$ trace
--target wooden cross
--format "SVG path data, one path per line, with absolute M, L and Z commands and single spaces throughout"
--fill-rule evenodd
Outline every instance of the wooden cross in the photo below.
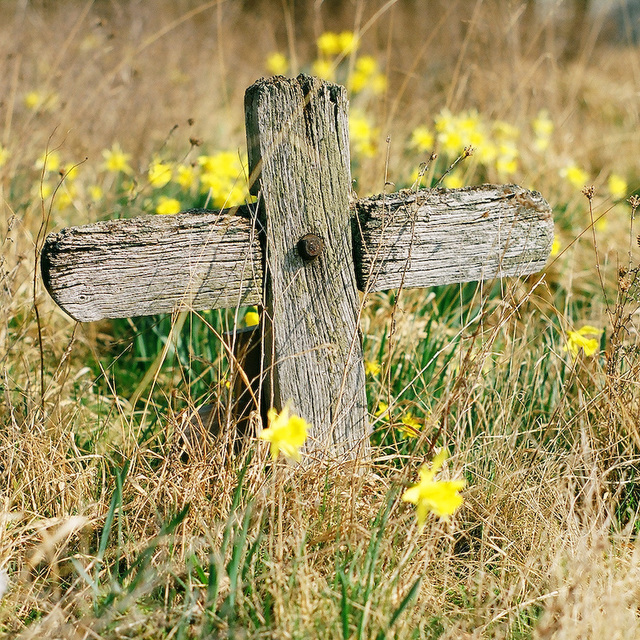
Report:
M 531 274 L 543 268 L 553 243 L 552 210 L 540 194 L 511 185 L 459 189 L 409 190 L 352 201 L 348 128 L 348 102 L 345 88 L 304 75 L 294 79 L 279 77 L 259 80 L 246 91 L 245 105 L 250 181 L 258 203 L 220 211 L 194 210 L 171 216 L 151 216 L 103 222 L 64 230 L 48 236 L 40 259 L 44 282 L 53 299 L 74 319 L 83 321 L 164 313 L 184 309 L 197 310 L 255 305 L 263 307 L 264 367 L 268 404 L 279 409 L 287 403 L 311 424 L 315 451 L 343 459 L 366 453 L 369 432 L 362 345 L 359 330 L 360 303 L 357 289 L 368 292 L 404 287 L 418 287 Z

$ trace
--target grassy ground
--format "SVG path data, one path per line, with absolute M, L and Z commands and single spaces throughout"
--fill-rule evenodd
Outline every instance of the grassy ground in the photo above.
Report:
M 596 18 L 577 35 L 567 2 L 543 14 L 520 2 L 306 2 L 292 10 L 292 2 L 42 2 L 3 2 L 0 26 L 0 242 L 2 246 L 0 324 L 0 635 L 25 638 L 343 637 L 348 638 L 640 638 L 639 463 L 638 250 L 629 197 L 640 187 L 640 70 L 636 50 L 613 38 L 606 22 Z M 290 75 L 302 70 L 330 75 L 351 88 L 353 186 L 360 196 L 414 183 L 434 147 L 439 155 L 419 179 L 428 186 L 443 178 L 447 186 L 511 181 L 541 191 L 553 207 L 558 242 L 543 277 L 376 295 L 364 300 L 363 327 L 374 450 L 364 473 L 337 464 L 304 470 L 282 463 L 269 465 L 268 451 L 254 438 L 237 452 L 226 429 L 201 457 L 181 458 L 178 439 L 186 410 L 229 396 L 230 366 L 212 330 L 231 328 L 233 313 L 189 314 L 159 359 L 176 319 L 166 316 L 75 325 L 48 297 L 34 269 L 45 233 L 74 224 L 243 199 L 244 89 L 279 63 Z M 463 505 L 449 522 L 430 515 L 423 529 L 417 526 L 414 507 L 399 498 L 427 457 L 435 435 L 451 455 L 439 477 L 466 479 Z M 338 52 L 322 33 L 359 33 L 355 49 L 343 38 Z M 477 152 L 446 173 L 467 143 Z

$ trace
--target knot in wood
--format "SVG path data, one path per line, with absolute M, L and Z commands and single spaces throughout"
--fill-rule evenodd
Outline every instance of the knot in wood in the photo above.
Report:
M 310 261 L 316 258 L 321 254 L 324 248 L 324 240 L 315 234 L 305 234 L 299 241 L 297 245 L 298 251 L 303 260 Z

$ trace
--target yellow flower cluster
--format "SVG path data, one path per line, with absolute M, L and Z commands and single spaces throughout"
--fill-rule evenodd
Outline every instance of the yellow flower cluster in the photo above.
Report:
M 318 48 L 319 54 L 323 57 L 328 58 L 348 55 L 352 53 L 357 49 L 358 43 L 358 38 L 352 31 L 344 31 L 339 34 L 332 32 L 325 32 L 318 38 L 316 43 Z
M 517 171 L 519 155 L 517 143 L 520 133 L 516 127 L 504 121 L 498 120 L 490 122 L 485 121 L 476 110 L 469 110 L 456 114 L 445 108 L 435 118 L 433 131 L 426 125 L 416 126 L 411 135 L 410 146 L 421 153 L 430 152 L 436 147 L 449 159 L 454 159 L 463 155 L 467 147 L 472 147 L 474 160 L 482 166 L 493 167 L 501 179 L 507 179 Z M 462 177 L 456 172 L 446 175 L 443 183 L 449 188 L 462 187 Z

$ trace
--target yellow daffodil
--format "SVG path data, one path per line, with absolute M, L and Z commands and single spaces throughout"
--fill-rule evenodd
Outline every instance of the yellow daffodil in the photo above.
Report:
M 176 171 L 175 182 L 184 190 L 188 190 L 195 184 L 196 180 L 196 175 L 195 168 L 190 165 L 179 165 Z
M 626 180 L 620 176 L 616 174 L 611 174 L 608 180 L 608 188 L 609 192 L 613 198 L 617 200 L 625 198 L 628 191 L 628 186 Z
M 417 508 L 417 519 L 419 527 L 423 525 L 429 512 L 432 512 L 443 519 L 447 519 L 462 505 L 463 499 L 458 492 L 464 488 L 465 484 L 463 480 L 446 481 L 434 480 L 435 475 L 447 458 L 447 452 L 443 448 L 434 459 L 431 466 L 425 465 L 419 470 L 420 482 L 406 490 L 401 497 L 403 501 L 415 504 Z
M 46 151 L 38 158 L 34 164 L 34 168 L 41 170 L 46 167 L 47 171 L 55 172 L 59 170 L 61 162 L 60 155 L 57 151 L 53 150 L 51 151 Z
M 435 140 L 434 135 L 428 127 L 421 125 L 414 129 L 411 136 L 411 145 L 420 151 L 427 152 L 432 151 Z
M 404 415 L 398 428 L 404 435 L 410 438 L 416 438 L 420 436 L 423 427 L 423 423 L 415 418 L 409 411 L 408 413 Z
M 574 163 L 570 163 L 561 169 L 560 174 L 561 177 L 567 180 L 570 185 L 578 189 L 583 187 L 586 183 L 589 177 L 588 173 Z
M 588 358 L 593 355 L 598 351 L 599 341 L 596 337 L 590 338 L 586 336 L 598 336 L 604 331 L 588 324 L 575 331 L 567 331 L 567 343 L 562 350 L 569 351 L 574 357 L 578 355 L 581 349 Z
M 310 426 L 302 417 L 290 413 L 290 404 L 288 403 L 279 414 L 275 408 L 271 408 L 268 412 L 268 428 L 260 432 L 259 438 L 269 442 L 272 459 L 276 459 L 281 451 L 286 457 L 299 462 L 301 458 L 300 449 L 306 440 Z
M 334 80 L 335 74 L 335 69 L 334 65 L 331 61 L 324 59 L 318 59 L 313 62 L 312 67 L 313 73 L 317 76 L 326 80 L 330 81 Z
M 374 361 L 365 361 L 365 370 L 366 374 L 370 375 L 375 376 L 379 375 L 381 370 L 381 366 L 378 362 Z
M 270 74 L 275 75 L 284 75 L 288 72 L 289 64 L 287 59 L 281 52 L 272 52 L 267 58 L 266 63 L 266 67 Z
M 10 152 L 5 147 L 0 144 L 0 168 L 4 166 L 9 158 L 10 156 Z
M 177 199 L 164 196 L 161 196 L 158 200 L 156 208 L 156 214 L 171 215 L 181 212 L 181 204 Z
M 349 115 L 349 128 L 351 144 L 353 145 L 354 155 L 362 157 L 373 157 L 375 154 L 375 138 L 378 132 L 371 124 L 367 116 L 361 111 L 354 109 Z
M 132 172 L 129 162 L 131 155 L 123 152 L 118 143 L 115 143 L 111 149 L 101 151 L 104 159 L 103 167 L 108 171 L 116 173 L 120 172 L 122 173 L 131 174 Z
M 88 192 L 90 197 L 93 202 L 99 202 L 104 196 L 103 188 L 99 185 L 90 185 L 88 188 Z
M 324 32 L 317 40 L 317 46 L 321 55 L 331 57 L 339 54 L 341 50 L 340 36 L 333 32 Z
M 388 416 L 387 412 L 389 408 L 388 404 L 386 402 L 380 401 L 376 410 L 374 414 L 377 417 L 385 416 L 381 419 L 387 420 Z
M 250 310 L 245 314 L 244 319 L 244 323 L 246 327 L 258 326 L 260 319 L 259 313 L 254 310 Z
M 158 161 L 153 161 L 148 170 L 148 177 L 151 185 L 156 188 L 162 188 L 168 184 L 172 177 L 172 168 L 170 164 Z
M 558 237 L 554 237 L 550 254 L 552 258 L 553 257 L 557 256 L 560 252 L 561 248 L 561 243 Z

